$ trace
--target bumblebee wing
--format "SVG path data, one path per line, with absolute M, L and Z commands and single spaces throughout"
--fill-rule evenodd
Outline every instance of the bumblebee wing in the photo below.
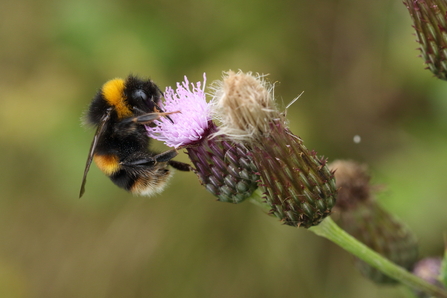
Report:
M 89 152 L 85 168 L 82 182 L 80 191 L 79 198 L 81 198 L 85 191 L 85 186 L 86 182 L 87 174 L 89 170 L 98 141 L 103 133 L 105 125 L 110 118 L 110 113 L 111 115 L 112 108 L 109 108 L 101 119 L 93 139 Z

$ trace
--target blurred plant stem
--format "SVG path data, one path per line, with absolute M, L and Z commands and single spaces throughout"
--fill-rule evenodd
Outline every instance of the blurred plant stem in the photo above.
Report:
M 319 225 L 309 228 L 310 231 L 333 242 L 375 268 L 388 275 L 411 288 L 425 292 L 436 297 L 447 297 L 447 292 L 442 289 L 423 280 L 385 258 L 381 255 L 375 252 L 351 236 L 343 230 L 329 217 L 324 220 Z
M 385 258 L 351 236 L 343 230 L 329 217 L 326 217 L 320 224 L 307 229 L 317 235 L 325 238 L 333 242 L 375 268 L 388 275 L 403 284 L 413 289 L 417 289 L 433 296 L 434 297 L 447 298 L 447 292 L 442 289 L 423 280 Z M 258 188 L 248 200 L 268 212 L 270 210 L 270 206 L 264 202 L 262 191 Z

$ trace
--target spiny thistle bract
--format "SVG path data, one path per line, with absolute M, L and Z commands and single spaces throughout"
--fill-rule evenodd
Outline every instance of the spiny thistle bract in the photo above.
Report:
M 210 192 L 222 202 L 239 203 L 243 201 L 250 196 L 257 188 L 257 181 L 259 178 L 257 174 L 257 170 L 250 158 L 246 148 L 233 142 L 223 135 L 215 136 L 210 135 L 218 130 L 213 122 L 209 122 L 209 135 L 202 140 L 199 145 L 187 147 L 187 153 L 196 168 L 197 174 L 201 182 L 206 188 Z
M 443 0 L 405 0 L 404 2 L 410 13 L 417 38 L 417 42 L 422 46 L 419 49 L 424 60 L 431 72 L 437 77 L 444 80 L 447 80 L 447 1 Z

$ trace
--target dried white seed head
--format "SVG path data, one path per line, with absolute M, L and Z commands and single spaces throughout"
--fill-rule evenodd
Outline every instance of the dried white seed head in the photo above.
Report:
M 215 83 L 213 87 L 214 90 L 212 104 L 214 118 L 219 120 L 221 123 L 218 134 L 225 134 L 235 141 L 246 142 L 252 139 L 256 139 L 269 132 L 269 124 L 272 120 L 282 117 L 275 105 L 273 93 L 273 86 L 265 81 L 261 75 L 254 76 L 250 73 L 237 72 L 229 71 L 224 74 L 223 80 Z

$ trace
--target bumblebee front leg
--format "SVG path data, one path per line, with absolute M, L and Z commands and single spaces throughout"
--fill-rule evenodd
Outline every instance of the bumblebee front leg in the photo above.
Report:
M 135 117 L 131 117 L 123 120 L 123 123 L 133 123 L 137 124 L 146 125 L 151 123 L 155 120 L 157 120 L 164 116 L 170 119 L 168 115 L 176 113 L 178 113 L 181 111 L 176 111 L 174 112 L 156 112 L 143 114 Z

